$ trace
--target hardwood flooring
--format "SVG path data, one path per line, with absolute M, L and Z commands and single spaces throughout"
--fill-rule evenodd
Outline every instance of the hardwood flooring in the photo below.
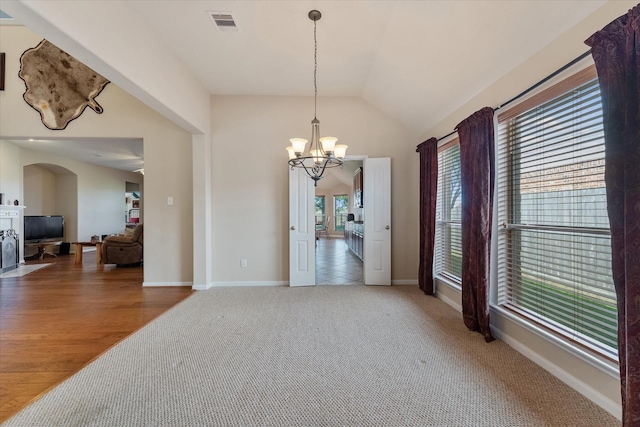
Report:
M 152 320 L 191 294 L 191 287 L 142 288 L 143 267 L 118 268 L 114 265 L 96 265 L 94 252 L 86 252 L 82 264 L 74 264 L 73 254 L 26 263 L 52 263 L 46 267 L 19 278 L 0 279 L 0 422 L 6 420 L 44 392 L 66 379 L 115 344 Z

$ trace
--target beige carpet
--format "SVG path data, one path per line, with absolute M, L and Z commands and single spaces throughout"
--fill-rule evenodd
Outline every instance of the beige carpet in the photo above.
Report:
M 46 267 L 50 265 L 50 263 L 44 263 L 40 264 L 20 265 L 18 267 L 12 270 L 7 271 L 1 274 L 0 275 L 0 279 L 4 279 L 22 277 L 30 273 Z
M 4 424 L 8 426 L 487 426 L 620 426 L 618 421 L 500 341 L 486 344 L 479 334 L 466 331 L 459 314 L 435 298 L 425 296 L 415 287 L 318 286 L 310 288 L 220 288 L 198 292 L 119 344 Z

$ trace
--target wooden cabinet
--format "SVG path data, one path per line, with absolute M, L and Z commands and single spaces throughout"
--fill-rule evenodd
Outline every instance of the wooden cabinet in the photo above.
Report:
M 355 171 L 354 180 L 354 208 L 364 208 L 363 199 L 363 168 L 361 167 Z

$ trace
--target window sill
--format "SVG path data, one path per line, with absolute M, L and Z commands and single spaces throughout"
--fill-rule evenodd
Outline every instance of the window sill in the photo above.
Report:
M 441 283 L 446 285 L 456 290 L 461 291 L 461 283 L 456 280 L 453 279 L 448 276 L 442 275 L 437 275 L 433 278 L 439 283 Z

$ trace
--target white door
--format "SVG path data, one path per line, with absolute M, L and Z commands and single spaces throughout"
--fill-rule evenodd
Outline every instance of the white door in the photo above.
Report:
M 390 158 L 367 158 L 364 162 L 364 182 L 363 186 L 364 198 L 364 281 L 366 285 L 391 285 L 391 279 L 391 178 L 390 174 L 391 166 Z
M 289 241 L 290 253 L 290 277 L 289 282 L 290 286 L 306 286 L 315 285 L 315 230 L 313 209 L 315 192 L 313 182 L 303 169 L 295 168 L 289 172 L 289 229 L 290 237 Z

